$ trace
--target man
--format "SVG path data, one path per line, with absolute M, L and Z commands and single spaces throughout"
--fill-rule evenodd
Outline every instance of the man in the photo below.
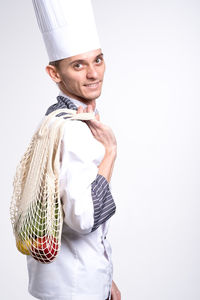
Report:
M 77 37 L 75 41 L 75 47 L 71 47 L 74 39 L 70 38 L 70 50 L 74 48 L 71 54 L 67 53 L 69 46 L 60 48 L 60 41 L 56 43 L 57 35 L 61 36 L 57 26 L 55 38 L 44 37 L 49 55 L 50 62 L 46 69 L 47 73 L 58 86 L 60 90 L 57 103 L 53 105 L 47 110 L 47 114 L 59 108 L 77 109 L 77 113 L 96 111 L 96 120 L 87 121 L 87 123 L 80 121 L 72 121 L 66 122 L 64 134 L 62 139 L 60 173 L 60 192 L 64 213 L 64 221 L 60 254 L 53 263 L 44 265 L 34 260 L 31 256 L 27 256 L 27 260 L 29 276 L 29 292 L 38 299 L 51 300 L 61 299 L 66 300 L 101 300 L 108 299 L 117 300 L 121 299 L 120 293 L 112 278 L 111 248 L 106 238 L 110 218 L 115 212 L 116 207 L 110 191 L 109 186 L 116 157 L 117 146 L 115 137 L 111 129 L 100 122 L 100 117 L 96 110 L 96 99 L 100 96 L 101 92 L 105 68 L 103 54 L 94 33 L 90 31 L 88 37 L 90 51 L 84 51 L 87 47 L 83 48 L 82 43 L 77 47 Z M 68 12 L 84 15 L 82 26 L 85 23 L 85 19 L 90 20 L 90 24 L 83 28 L 84 41 L 88 38 L 84 35 L 87 29 L 94 25 L 91 12 L 91 5 L 89 0 L 74 1 L 61 0 L 57 2 L 37 0 L 33 2 L 40 27 L 46 35 L 46 24 L 56 18 L 59 19 L 59 12 L 63 17 L 62 10 L 58 10 L 58 2 Z M 69 18 L 66 31 L 69 33 Z M 73 24 L 72 31 L 75 25 L 74 20 L 71 19 Z M 96 42 L 91 46 L 91 39 Z M 79 4 L 79 8 L 74 4 Z M 89 13 L 88 18 L 85 14 Z M 61 27 L 63 31 L 63 22 Z

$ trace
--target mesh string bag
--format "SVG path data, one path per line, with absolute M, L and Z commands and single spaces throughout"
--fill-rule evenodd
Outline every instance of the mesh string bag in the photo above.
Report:
M 74 120 L 89 120 L 94 119 L 94 113 L 83 113 L 77 114 L 75 110 L 63 109 L 59 109 L 45 117 L 41 125 L 32 138 L 30 143 L 17 168 L 13 183 L 13 194 L 10 207 L 10 216 L 17 248 L 20 252 L 26 255 L 30 255 L 39 262 L 46 263 L 52 262 L 58 255 L 61 245 L 61 237 L 63 221 L 63 213 L 59 190 L 60 147 L 65 123 Z

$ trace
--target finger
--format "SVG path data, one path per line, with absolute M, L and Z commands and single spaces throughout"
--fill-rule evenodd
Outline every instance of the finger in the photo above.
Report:
M 91 125 L 90 121 L 86 121 L 87 124 L 94 136 L 96 134 L 97 132 L 97 131 L 95 127 Z
M 89 120 L 90 124 L 94 127 L 98 128 L 102 127 L 102 123 L 96 119 L 91 119 L 93 120 Z
M 96 115 L 95 113 L 95 116 L 96 120 L 100 121 L 100 116 L 98 112 Z
M 81 106 L 79 106 L 77 110 L 77 113 L 83 113 L 83 107 Z
M 98 122 L 96 119 L 92 119 L 94 120 L 90 120 L 86 121 L 86 122 L 88 126 L 93 128 L 96 129 L 99 127 L 98 124 L 95 123 Z M 95 121 L 96 121 L 97 122 L 95 122 Z
M 113 294 L 114 295 L 113 299 L 116 300 L 121 300 L 121 295 L 119 291 L 120 290 L 115 290 Z
M 116 300 L 121 300 L 121 293 L 116 284 L 113 280 L 112 282 L 111 295 L 112 296 L 111 299 Z
M 111 294 L 111 300 L 118 300 L 117 297 L 117 296 L 115 292 L 116 291 L 112 291 Z
M 118 288 L 117 289 L 117 285 L 115 288 L 116 300 L 121 300 L 121 294 Z
M 117 299 L 115 300 L 121 300 L 121 294 L 119 290 L 117 290 L 116 293 Z
M 92 105 L 88 105 L 87 108 L 87 112 L 89 113 L 93 112 L 93 110 Z

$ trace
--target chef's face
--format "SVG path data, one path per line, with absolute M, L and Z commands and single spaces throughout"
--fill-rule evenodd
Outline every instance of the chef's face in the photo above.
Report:
M 61 90 L 67 95 L 72 98 L 77 99 L 83 102 L 90 102 L 90 100 L 94 100 L 100 96 L 101 92 L 104 74 L 105 69 L 105 65 L 101 49 L 97 49 L 86 53 L 67 58 L 60 61 L 57 68 L 58 84 Z

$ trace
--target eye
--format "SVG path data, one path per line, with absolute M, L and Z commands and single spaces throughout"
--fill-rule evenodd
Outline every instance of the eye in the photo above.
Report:
M 76 63 L 74 66 L 74 68 L 78 70 L 82 68 L 83 65 L 80 63 Z
M 99 57 L 96 59 L 96 63 L 99 64 L 103 61 L 103 59 Z

